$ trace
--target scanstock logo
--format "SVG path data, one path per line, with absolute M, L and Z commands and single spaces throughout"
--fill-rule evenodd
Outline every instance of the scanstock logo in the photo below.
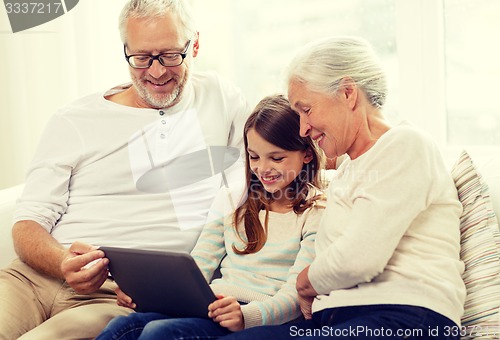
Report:
M 61 0 L 57 1 L 51 0 L 37 0 L 4 0 L 4 3 L 13 33 L 21 31 L 35 27 L 55 19 L 63 15 L 72 9 L 78 4 L 79 0 Z

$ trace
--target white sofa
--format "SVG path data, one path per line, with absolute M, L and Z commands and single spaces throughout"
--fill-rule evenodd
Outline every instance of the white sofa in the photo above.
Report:
M 24 186 L 22 185 L 18 185 L 13 187 L 1 190 L 0 191 L 0 268 L 4 267 L 15 258 L 15 254 L 11 236 L 12 216 L 16 200 L 20 195 Z
M 497 228 L 500 223 L 500 155 L 477 155 L 471 152 L 472 161 L 490 190 L 485 195 L 487 200 L 491 199 L 488 223 L 488 231 L 498 234 L 495 237 L 491 235 L 490 249 L 480 249 L 480 254 L 477 247 L 483 248 L 484 238 L 475 241 L 472 251 L 462 258 L 470 257 L 470 272 L 474 272 L 471 287 L 467 286 L 468 296 L 466 303 L 466 312 L 463 320 L 467 326 L 463 331 L 462 339 L 471 339 L 480 336 L 479 332 L 498 332 L 497 334 L 485 338 L 500 338 L 500 233 Z M 0 268 L 4 267 L 16 257 L 12 243 L 11 232 L 11 221 L 16 199 L 22 192 L 23 184 L 8 189 L 0 190 Z M 471 217 L 467 224 L 472 226 L 471 230 L 483 235 L 485 227 L 478 226 L 476 211 L 478 207 L 477 201 L 472 209 Z M 466 196 L 470 192 L 470 170 L 466 175 L 461 177 L 463 181 L 460 186 Z M 452 165 L 457 162 L 458 155 L 448 160 L 451 171 L 457 173 L 456 168 L 452 169 Z M 492 257 L 491 247 L 496 248 Z M 462 242 L 462 253 L 466 244 Z M 478 257 L 482 256 L 483 260 L 478 261 Z M 481 268 L 475 268 L 478 262 Z M 464 281 L 468 278 L 464 275 Z M 486 300 L 486 305 L 482 303 Z

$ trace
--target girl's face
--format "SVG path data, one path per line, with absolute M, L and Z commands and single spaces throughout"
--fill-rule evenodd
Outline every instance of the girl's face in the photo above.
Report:
M 250 168 L 262 184 L 267 192 L 271 193 L 278 202 L 280 199 L 287 200 L 286 189 L 299 174 L 302 170 L 303 164 L 309 163 L 313 158 L 311 151 L 288 151 L 268 142 L 256 132 L 254 128 L 250 128 L 247 133 L 247 150 L 249 158 L 249 164 Z

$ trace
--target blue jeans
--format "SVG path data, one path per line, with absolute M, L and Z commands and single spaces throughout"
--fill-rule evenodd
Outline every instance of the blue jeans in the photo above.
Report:
M 399 339 L 459 339 L 460 330 L 454 322 L 438 313 L 421 307 L 402 305 L 372 305 L 370 306 L 359 306 L 332 308 L 314 313 L 312 319 L 278 326 L 261 326 L 233 333 L 223 338 L 228 340 L 283 339 L 319 339 L 326 338 L 357 339 L 382 339 L 386 338 Z
M 126 316 L 121 316 L 113 319 L 95 340 L 114 339 L 186 339 L 215 339 L 233 333 L 210 319 L 194 318 L 170 318 L 165 315 L 157 313 L 133 313 Z

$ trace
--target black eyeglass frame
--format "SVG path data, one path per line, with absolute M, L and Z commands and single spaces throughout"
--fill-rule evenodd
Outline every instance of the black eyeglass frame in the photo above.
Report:
M 135 54 L 127 55 L 126 48 L 128 47 L 124 43 L 124 52 L 125 58 L 131 67 L 137 69 L 145 69 L 150 68 L 154 61 L 154 60 L 158 60 L 161 65 L 165 67 L 175 67 L 181 65 L 186 57 L 192 40 L 188 40 L 187 45 L 183 52 L 172 52 L 162 53 L 154 55 L 148 54 Z M 129 59 L 136 56 L 149 57 L 149 62 L 147 66 L 140 67 L 132 65 Z M 165 65 L 162 60 L 161 57 L 166 55 L 178 55 L 182 58 L 179 64 L 173 65 Z

